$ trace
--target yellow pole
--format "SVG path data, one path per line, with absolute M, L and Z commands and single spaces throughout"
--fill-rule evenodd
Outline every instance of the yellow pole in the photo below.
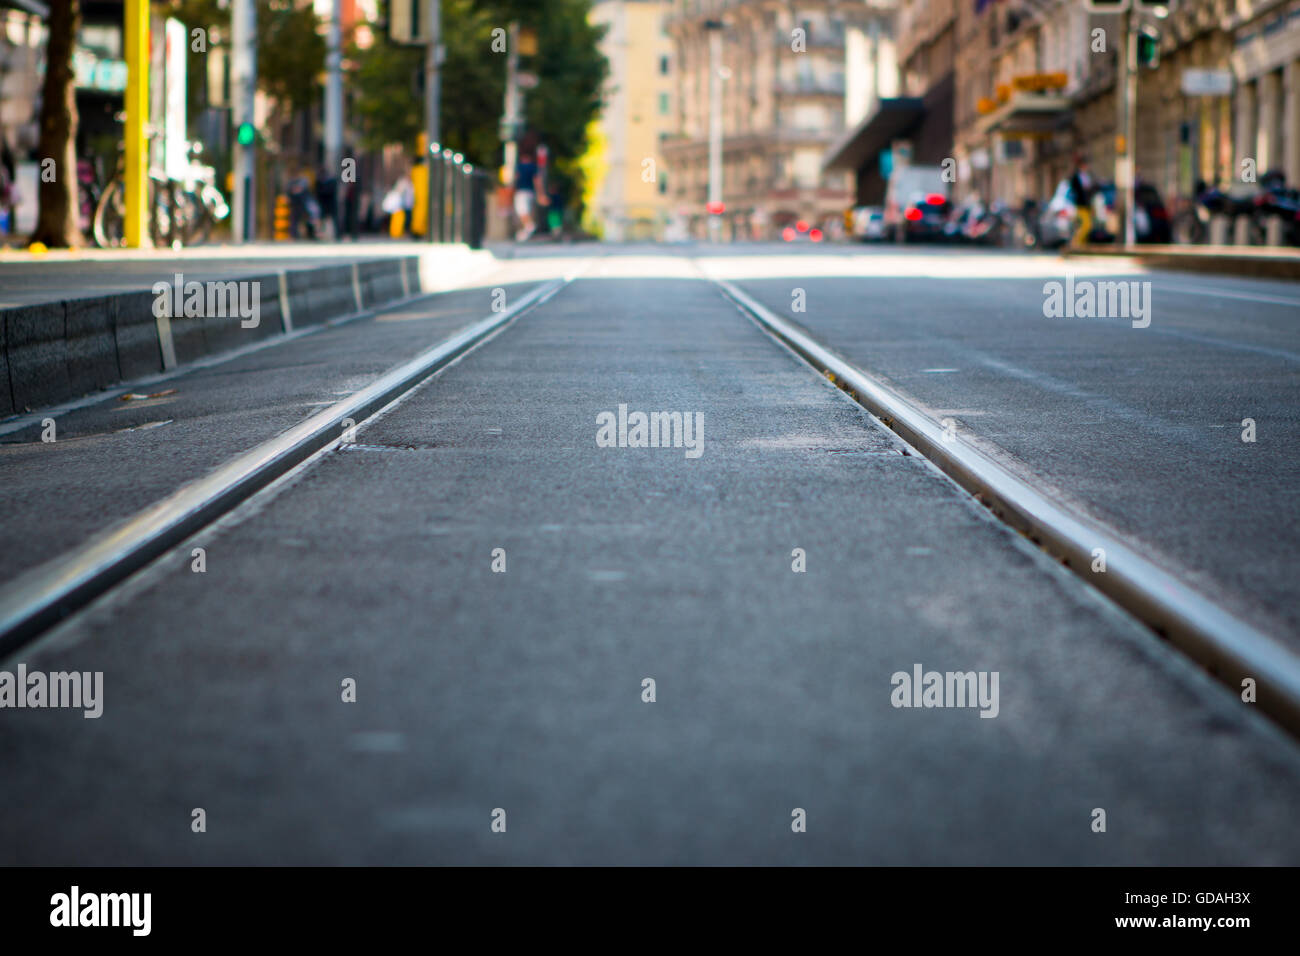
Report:
M 147 227 L 148 171 L 148 145 L 145 134 L 149 103 L 149 44 L 150 8 L 148 0 L 125 0 L 125 51 L 128 70 L 125 98 L 126 125 L 125 134 L 125 210 L 124 237 L 126 245 L 133 248 L 148 247 L 151 243 Z

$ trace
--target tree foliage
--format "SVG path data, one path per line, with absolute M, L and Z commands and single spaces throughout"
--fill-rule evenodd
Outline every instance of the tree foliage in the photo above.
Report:
M 294 111 L 308 109 L 315 105 L 321 93 L 320 77 L 326 67 L 326 41 L 322 33 L 321 22 L 311 5 L 298 5 L 289 0 L 258 0 L 258 82 L 261 89 Z
M 551 154 L 553 183 L 572 200 L 582 195 L 583 170 L 578 161 L 588 148 L 588 125 L 599 110 L 601 89 L 609 68 L 598 48 L 602 28 L 589 24 L 590 0 L 442 0 L 442 40 L 446 53 L 441 69 L 440 134 L 443 142 L 478 165 L 497 167 L 503 154 L 499 128 L 504 106 L 506 54 L 493 51 L 493 30 L 505 30 L 513 19 L 538 33 L 538 54 L 520 58 L 520 68 L 538 76 L 538 87 L 525 92 L 525 118 L 528 129 L 537 133 Z M 355 70 L 352 81 L 356 119 L 370 148 L 396 142 L 412 146 L 423 127 L 423 48 L 398 46 L 389 41 L 382 24 L 374 24 L 374 44 L 364 51 L 354 46 L 348 51 Z
M 326 42 L 322 32 L 322 23 L 311 5 L 298 5 L 289 0 L 257 0 L 258 84 L 260 90 L 276 98 L 288 112 L 314 107 L 320 95 L 320 76 L 325 67 Z M 230 5 L 219 0 L 173 0 L 169 14 L 184 23 L 190 31 L 200 27 L 208 33 L 207 48 L 211 51 L 217 36 L 228 47 L 231 39 Z M 200 86 L 193 78 L 205 75 L 207 52 L 195 50 L 192 43 L 187 68 L 190 78 L 190 109 L 197 108 L 196 94 Z

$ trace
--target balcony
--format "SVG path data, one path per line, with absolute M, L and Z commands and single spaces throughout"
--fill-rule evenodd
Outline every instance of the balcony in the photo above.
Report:
M 783 97 L 802 96 L 829 96 L 844 97 L 846 83 L 842 76 L 823 78 L 808 76 L 800 76 L 792 80 L 782 80 L 775 83 L 773 87 L 775 94 Z

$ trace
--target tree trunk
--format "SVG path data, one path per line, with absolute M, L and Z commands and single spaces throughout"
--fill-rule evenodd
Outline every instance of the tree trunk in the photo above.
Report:
M 79 226 L 78 189 L 75 143 L 78 119 L 75 98 L 73 54 L 81 19 L 80 0 L 50 0 L 49 31 L 40 120 L 39 153 L 41 166 L 40 175 L 38 220 L 32 240 L 50 247 L 74 247 L 83 244 Z

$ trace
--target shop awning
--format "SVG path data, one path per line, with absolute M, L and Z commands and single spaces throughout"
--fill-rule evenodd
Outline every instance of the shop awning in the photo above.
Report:
M 987 114 L 977 121 L 976 128 L 982 133 L 1000 133 L 1006 135 L 1020 135 L 1049 134 L 1065 127 L 1071 119 L 1071 106 L 1069 98 L 1064 96 L 1017 92 L 992 112 Z
M 926 114 L 922 98 L 905 97 L 883 99 L 878 102 L 877 108 L 860 123 L 831 146 L 823 159 L 822 166 L 823 171 L 841 170 L 855 171 L 865 166 L 893 141 L 916 126 Z

